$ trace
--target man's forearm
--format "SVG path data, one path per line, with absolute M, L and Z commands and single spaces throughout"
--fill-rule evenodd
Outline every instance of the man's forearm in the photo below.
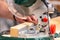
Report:
M 12 15 L 8 13 L 8 15 L 3 15 L 5 14 L 0 15 L 1 18 L 12 19 L 13 21 L 13 15 Z M 0 14 L 1 14 L 1 13 L 0 12 Z
M 5 1 L 0 1 L 0 17 L 11 19 L 13 19 L 13 17 L 9 10 L 8 11 L 8 6 Z

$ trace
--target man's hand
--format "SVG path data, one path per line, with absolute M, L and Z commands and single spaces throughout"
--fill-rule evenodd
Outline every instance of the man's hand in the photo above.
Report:
M 8 10 L 8 6 L 5 1 L 0 1 L 0 17 L 1 17 L 14 20 L 13 17 L 12 13 Z M 16 19 L 17 21 L 21 23 L 26 22 L 31 22 L 35 24 L 39 23 L 38 22 L 37 18 L 33 15 L 29 16 L 28 15 L 26 19 L 20 18 L 21 19 L 17 18 Z
M 35 26 L 38 22 L 38 19 L 33 15 L 29 16 L 28 15 L 26 19 L 19 18 L 21 19 L 17 18 L 17 21 L 21 23 L 26 22 L 31 22 L 35 24 Z

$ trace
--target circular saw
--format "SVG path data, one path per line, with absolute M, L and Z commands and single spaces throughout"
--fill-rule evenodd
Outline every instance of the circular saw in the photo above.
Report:
M 25 18 L 22 19 L 26 19 L 26 17 L 25 16 L 31 15 L 29 14 L 29 10 L 28 7 L 32 5 L 36 0 L 32 0 L 34 1 L 30 0 L 31 1 L 26 0 L 6 0 L 7 2 L 9 11 L 11 11 L 13 15 L 14 15 L 19 18 L 25 17 Z

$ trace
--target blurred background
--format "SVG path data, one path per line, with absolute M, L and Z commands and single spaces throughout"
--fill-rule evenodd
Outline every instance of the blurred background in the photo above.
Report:
M 60 0 L 49 0 L 51 4 L 52 3 L 55 7 L 60 13 Z

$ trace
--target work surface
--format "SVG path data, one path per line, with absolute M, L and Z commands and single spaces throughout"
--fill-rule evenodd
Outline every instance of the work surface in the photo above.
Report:
M 56 26 L 56 31 L 57 33 L 60 32 L 60 17 L 55 17 L 57 18 L 54 18 L 50 20 L 50 24 L 55 24 Z M 60 40 L 60 38 L 56 38 L 55 40 Z
M 50 20 L 50 24 L 55 24 L 56 26 L 56 32 L 60 32 L 60 17 L 55 17 L 57 18 L 54 18 Z
M 56 25 L 56 31 L 57 33 L 60 32 L 60 17 L 57 17 L 50 20 L 50 24 L 55 24 Z M 60 38 L 55 38 L 55 40 L 60 40 Z M 5 38 L 0 38 L 0 39 L 4 39 L 5 40 Z M 7 38 L 6 39 L 7 40 Z M 8 38 L 9 39 L 9 38 Z M 14 40 L 14 39 L 13 39 Z

